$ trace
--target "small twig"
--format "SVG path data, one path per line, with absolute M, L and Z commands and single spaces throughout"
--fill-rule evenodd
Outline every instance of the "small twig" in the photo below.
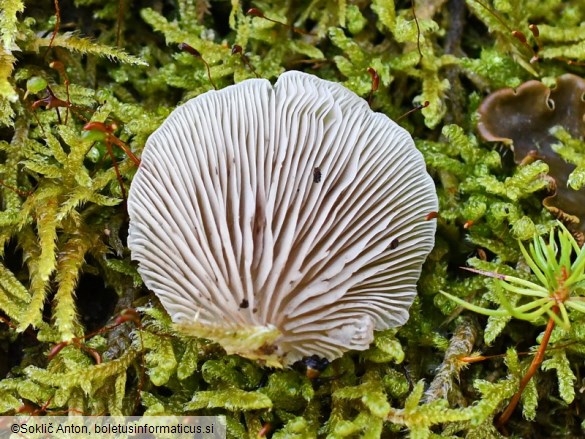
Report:
M 205 65 L 207 70 L 208 78 L 211 84 L 216 91 L 217 87 L 212 79 L 210 69 L 208 62 L 204 59 L 199 51 L 188 44 L 186 43 L 182 43 L 177 47 L 181 50 L 186 52 L 190 54 L 194 57 L 202 61 Z
M 55 12 L 55 17 L 56 17 L 54 30 L 53 30 L 49 44 L 45 53 L 45 58 L 51 49 L 53 47 L 52 46 L 60 27 L 61 19 L 60 11 L 59 0 L 54 0 Z
M 66 88 L 66 93 L 67 99 L 66 104 L 66 109 L 65 124 L 67 124 L 69 115 L 69 109 L 72 105 L 70 101 L 70 93 L 69 89 L 70 83 L 68 76 L 66 73 L 64 64 L 59 61 L 53 61 L 48 65 L 52 68 L 56 70 L 63 81 Z
M 552 332 L 555 326 L 555 322 L 553 318 L 549 318 L 549 320 L 539 347 L 526 373 L 520 382 L 519 390 L 517 392 L 512 398 L 508 406 L 497 421 L 497 427 L 500 428 L 504 426 L 510 418 L 518 403 L 527 384 L 537 371 L 543 361 Z M 558 315 L 559 307 L 555 305 L 552 309 L 552 312 Z
M 506 23 L 499 15 L 496 11 L 493 10 L 481 1 L 479 0 L 474 0 L 487 11 L 493 15 L 500 23 L 505 28 L 512 34 L 512 30 Z
M 369 66 L 367 70 L 371 77 L 371 89 L 368 98 L 368 104 L 371 108 L 372 97 L 373 99 L 373 94 L 378 90 L 379 86 L 379 80 L 380 80 L 379 76 L 377 72 L 374 68 L 370 67 Z
M 14 187 L 6 183 L 4 180 L 0 179 L 0 185 L 6 188 L 20 196 L 25 197 L 27 197 L 31 195 L 33 191 L 24 191 Z M 0 321 L 2 321 L 2 317 L 0 317 Z
M 506 357 L 506 354 L 496 354 L 494 355 L 478 355 L 466 356 L 459 358 L 459 361 L 466 363 L 476 363 L 488 360 L 501 359 Z M 575 341 L 557 345 L 547 350 L 550 351 L 557 351 L 578 343 Z M 524 351 L 522 352 L 517 352 L 517 356 L 526 356 L 535 355 L 535 352 Z
M 482 275 L 488 277 L 504 280 L 506 279 L 506 275 L 494 272 L 490 272 L 476 269 L 468 267 L 459 267 L 462 269 L 473 273 Z
M 263 11 L 258 8 L 249 8 L 245 15 L 249 15 L 257 17 L 262 18 L 271 22 L 284 26 L 288 28 L 294 32 L 304 35 L 314 35 L 304 30 L 282 22 L 269 18 L 264 15 Z
M 396 119 L 396 123 L 397 122 L 406 117 L 412 113 L 423 109 L 424 108 L 428 107 L 430 104 L 430 102 L 429 101 L 425 101 L 423 104 L 419 104 L 417 105 L 412 109 L 408 111 Z
M 8 319 L 1 316 L 0 317 L 0 322 L 5 324 L 14 330 L 17 330 L 17 326 L 10 321 Z
M 251 71 L 256 77 L 256 78 L 260 78 L 256 71 L 251 64 L 248 59 L 243 52 L 243 50 L 241 46 L 236 44 L 232 46 L 232 52 L 231 50 L 232 55 L 239 54 L 242 61 Z
M 417 29 L 417 46 L 420 57 L 419 62 L 423 57 L 422 51 L 421 49 L 420 40 L 421 32 L 415 9 L 415 1 L 411 0 L 411 6 L 414 19 Z
M 471 318 L 463 318 L 454 331 L 453 335 L 449 341 L 449 345 L 445 353 L 443 361 L 437 370 L 433 379 L 425 393 L 424 398 L 424 402 L 429 402 L 444 399 L 449 399 L 453 392 L 458 392 L 457 382 L 460 380 L 460 372 L 462 368 L 460 357 L 471 353 L 479 332 L 479 326 L 476 320 Z

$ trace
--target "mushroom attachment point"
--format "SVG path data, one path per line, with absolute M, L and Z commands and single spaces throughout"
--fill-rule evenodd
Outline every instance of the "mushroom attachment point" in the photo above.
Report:
M 422 265 L 433 246 L 436 221 L 427 221 L 424 216 L 439 209 L 434 184 L 409 134 L 383 114 L 372 112 L 365 101 L 339 84 L 298 72 L 284 73 L 274 85 L 263 79 L 251 79 L 218 91 L 210 91 L 177 108 L 147 142 L 140 167 L 131 186 L 128 201 L 130 221 L 128 243 L 145 283 L 160 299 L 180 333 L 216 340 L 228 352 L 280 367 L 314 354 L 332 361 L 348 350 L 367 350 L 375 332 L 406 323 Z M 314 185 L 315 168 L 326 177 Z

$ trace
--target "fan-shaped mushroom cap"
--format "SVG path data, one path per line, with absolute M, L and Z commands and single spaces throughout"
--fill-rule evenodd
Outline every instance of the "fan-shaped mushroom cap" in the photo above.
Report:
M 146 285 L 155 292 L 174 321 L 182 330 L 219 341 L 228 352 L 268 360 L 269 364 L 290 363 L 313 353 L 333 360 L 349 349 L 366 350 L 375 331 L 404 324 L 414 297 L 422 264 L 434 244 L 435 221 L 425 221 L 426 214 L 439 209 L 434 185 L 409 134 L 383 114 L 372 112 L 365 101 L 340 85 L 298 71 L 283 74 L 273 87 L 268 80 L 251 79 L 219 91 L 210 91 L 177 108 L 147 142 L 140 167 L 131 186 L 128 201 L 130 228 L 128 242 Z

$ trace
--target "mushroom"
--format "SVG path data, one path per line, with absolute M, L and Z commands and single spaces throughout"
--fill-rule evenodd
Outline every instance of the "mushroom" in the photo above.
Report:
M 565 74 L 557 78 L 556 88 L 550 89 L 540 81 L 532 80 L 522 84 L 516 89 L 507 88 L 496 91 L 485 98 L 478 110 L 480 116 L 478 127 L 480 133 L 487 141 L 499 141 L 509 145 L 513 144 L 514 157 L 517 164 L 528 158 L 539 158 L 549 165 L 549 175 L 555 180 L 555 192 L 543 201 L 545 207 L 558 216 L 573 223 L 580 223 L 575 227 L 581 232 L 585 232 L 585 189 L 573 190 L 567 184 L 569 176 L 575 166 L 566 162 L 553 150 L 552 145 L 559 142 L 551 131 L 555 126 L 562 126 L 575 138 L 583 139 L 585 132 L 585 80 L 573 74 Z
M 373 332 L 405 324 L 423 263 L 434 244 L 435 222 L 425 220 L 426 214 L 439 209 L 434 184 L 409 134 L 385 115 L 372 112 L 365 101 L 342 86 L 301 72 L 286 72 L 273 85 L 265 79 L 252 79 L 198 96 L 176 109 L 148 140 L 127 200 L 130 219 L 128 244 L 146 286 L 157 295 L 180 332 L 217 341 L 228 351 L 278 367 L 315 354 L 331 360 L 350 350 L 366 350 L 373 338 Z

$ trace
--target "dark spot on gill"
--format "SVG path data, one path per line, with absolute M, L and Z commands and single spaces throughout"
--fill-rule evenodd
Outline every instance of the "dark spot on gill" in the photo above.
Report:
M 319 167 L 315 167 L 313 171 L 313 179 L 314 183 L 319 183 L 321 180 L 322 175 L 321 171 Z

